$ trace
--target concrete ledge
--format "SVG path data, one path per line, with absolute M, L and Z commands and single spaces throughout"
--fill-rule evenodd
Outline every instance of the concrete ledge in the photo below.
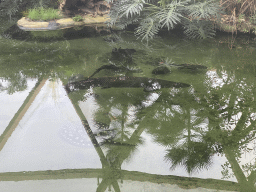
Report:
M 28 31 L 38 31 L 55 30 L 67 28 L 70 28 L 76 26 L 88 26 L 93 25 L 91 26 L 98 25 L 105 25 L 105 23 L 108 19 L 109 18 L 105 15 L 106 16 L 98 16 L 94 17 L 90 16 L 84 16 L 83 21 L 77 22 L 76 22 L 71 18 L 65 18 L 49 21 L 31 21 L 24 17 L 21 18 L 17 23 L 18 27 L 23 30 Z

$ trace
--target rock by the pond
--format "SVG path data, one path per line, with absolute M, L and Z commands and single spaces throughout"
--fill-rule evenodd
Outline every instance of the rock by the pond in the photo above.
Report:
M 165 66 L 160 66 L 156 68 L 152 71 L 152 74 L 158 75 L 159 74 L 166 74 L 171 72 L 169 68 Z
M 22 17 L 19 21 L 18 19 L 17 25 L 19 28 L 25 31 L 44 31 L 62 29 L 69 28 L 77 26 L 88 26 L 97 25 L 95 26 L 101 25 L 106 26 L 105 22 L 109 19 L 107 16 L 108 15 L 98 16 L 92 17 L 88 15 L 84 15 L 86 16 L 83 16 L 83 21 L 81 22 L 76 22 L 71 18 L 67 18 L 57 19 L 53 21 L 32 21 L 24 17 Z

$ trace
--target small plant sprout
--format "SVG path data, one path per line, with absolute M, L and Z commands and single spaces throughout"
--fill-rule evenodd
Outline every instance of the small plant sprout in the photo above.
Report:
M 76 15 L 76 16 L 72 18 L 75 22 L 83 21 L 83 17 L 79 15 Z
M 164 66 L 169 67 L 173 65 L 174 63 L 171 58 L 170 60 L 168 57 L 166 58 L 165 59 L 165 60 L 160 62 L 159 64 L 160 66 Z

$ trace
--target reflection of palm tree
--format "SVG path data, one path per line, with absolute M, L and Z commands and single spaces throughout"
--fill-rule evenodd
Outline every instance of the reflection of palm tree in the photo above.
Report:
M 6 88 L 2 88 L 3 90 L 7 90 L 8 95 L 9 94 L 12 94 L 16 92 L 23 91 L 27 88 L 27 78 L 20 73 L 17 73 L 10 76 L 8 80 L 9 80 L 8 87 Z
M 215 88 L 210 84 L 205 88 L 204 93 L 200 100 L 205 110 L 203 112 L 208 118 L 209 123 L 208 126 L 208 130 L 204 137 L 214 148 L 216 152 L 224 153 L 238 182 L 241 186 L 240 191 L 256 191 L 254 185 L 256 178 L 253 170 L 247 179 L 238 161 L 241 157 L 242 151 L 248 150 L 248 144 L 254 140 L 255 140 L 255 127 L 256 123 L 255 116 L 256 108 L 255 101 L 255 92 L 253 90 L 255 85 L 251 81 L 246 83 L 246 78 L 242 77 L 240 78 L 235 76 L 232 70 L 225 78 L 224 84 L 216 88 Z
M 105 124 L 105 126 L 99 126 L 97 131 L 97 135 L 104 141 L 102 143 L 108 144 L 112 142 L 123 144 L 128 144 L 132 145 L 135 143 L 128 143 L 131 142 L 130 137 L 135 128 L 133 122 L 128 122 L 130 118 L 133 118 L 135 112 L 129 113 L 132 107 L 136 108 L 136 107 L 144 98 L 145 93 L 141 91 L 135 91 L 133 92 L 129 90 L 124 90 L 126 91 L 120 89 L 115 95 L 107 93 L 103 90 L 96 90 L 97 98 L 97 102 L 100 107 L 94 116 L 94 119 L 101 124 Z M 109 134 L 104 134 L 107 132 Z
M 129 114 L 130 107 L 137 105 L 139 98 L 144 99 L 144 92 L 140 91 L 132 92 L 129 90 L 119 90 L 118 94 L 112 95 L 106 95 L 110 97 L 103 97 L 99 96 L 97 102 L 100 106 L 100 108 L 95 115 L 95 120 L 103 120 L 108 123 L 108 126 L 103 127 L 99 127 L 97 131 L 98 138 L 102 140 L 101 146 L 107 149 L 106 156 L 109 164 L 121 170 L 121 166 L 124 160 L 127 160 L 134 152 L 139 144 L 143 144 L 140 136 L 138 133 L 138 126 L 135 130 L 134 124 L 128 122 L 130 117 L 134 115 Z M 100 95 L 101 90 L 96 93 Z M 109 135 L 104 134 L 105 132 L 110 133 Z
M 139 94 L 131 94 L 131 91 L 120 91 L 121 96 L 117 94 L 114 95 L 110 94 L 104 94 L 105 90 L 100 89 L 100 90 L 94 89 L 97 96 L 97 102 L 100 107 L 96 113 L 94 118 L 96 121 L 97 128 L 97 132 L 92 132 L 89 125 L 77 103 L 73 102 L 74 105 L 81 119 L 84 119 L 83 123 L 87 132 L 93 143 L 95 148 L 99 155 L 103 166 L 103 179 L 98 186 L 97 191 L 105 191 L 108 187 L 112 186 L 115 191 L 120 191 L 117 180 L 122 178 L 121 169 L 122 163 L 130 157 L 136 149 L 138 145 L 142 143 L 140 135 L 142 132 L 140 127 L 135 128 L 130 124 L 126 121 L 130 118 L 128 112 L 130 106 L 138 103 L 138 98 L 144 98 L 144 92 L 133 92 Z M 80 98 L 81 94 L 77 93 L 69 95 L 69 97 L 74 99 L 74 97 Z M 106 157 L 101 148 L 107 148 Z M 99 139 L 103 141 L 99 145 L 98 141 Z M 116 111 L 119 114 L 115 114 Z
M 121 170 L 121 166 L 124 160 L 128 159 L 139 144 L 139 136 L 145 129 L 154 136 L 156 141 L 162 145 L 170 147 L 166 155 L 166 160 L 172 161 L 172 169 L 179 165 L 186 166 L 187 171 L 191 173 L 197 169 L 207 168 L 210 164 L 212 155 L 216 152 L 221 152 L 218 148 L 223 147 L 221 143 L 227 143 L 232 142 L 228 139 L 224 140 L 224 136 L 230 136 L 227 134 L 223 134 L 223 130 L 219 128 L 222 119 L 219 118 L 217 122 L 213 120 L 217 118 L 217 115 L 223 112 L 221 104 L 218 99 L 218 95 L 210 93 L 201 94 L 204 96 L 193 95 L 192 92 L 180 91 L 174 94 L 163 91 L 158 94 L 158 99 L 153 104 L 148 107 L 136 105 L 133 103 L 140 103 L 144 99 L 143 92 L 140 102 L 133 97 L 128 98 L 129 93 L 121 97 L 117 95 L 116 99 L 112 94 L 101 96 L 100 92 L 105 90 L 100 90 L 97 94 L 98 103 L 102 108 L 95 114 L 96 120 L 104 120 L 107 126 L 98 129 L 99 138 L 104 141 L 97 148 L 105 147 L 108 151 L 106 157 L 101 150 L 101 159 L 104 159 L 103 170 L 103 179 L 98 188 L 98 191 L 104 191 L 110 184 L 116 191 L 120 190 L 116 180 L 122 178 Z M 242 173 L 241 169 L 236 161 L 234 153 L 225 148 L 224 152 L 231 164 L 240 184 L 247 183 L 246 178 Z M 129 105 L 137 106 L 136 117 L 133 122 L 133 128 L 135 128 L 131 136 L 127 130 L 131 129 L 126 122 Z M 201 129 L 200 125 L 207 117 L 209 121 L 208 128 Z M 110 131 L 111 135 L 102 137 L 99 132 Z M 232 138 L 242 138 L 245 132 L 241 135 L 234 134 Z M 112 113 L 114 109 L 119 110 L 118 115 Z M 244 124 L 245 120 L 241 120 L 239 124 Z M 249 130 L 253 129 L 248 125 Z M 219 143 L 216 149 L 216 142 Z M 97 140 L 94 133 L 93 137 Z M 206 99 L 209 96 L 211 100 Z M 112 122 L 118 122 L 116 125 Z M 254 181 L 253 177 L 250 182 Z
M 188 173 L 192 173 L 196 169 L 208 168 L 211 162 L 211 158 L 213 153 L 212 147 L 205 142 L 203 138 L 204 133 L 200 129 L 200 124 L 204 121 L 206 117 L 198 115 L 200 109 L 200 105 L 196 100 L 194 95 L 189 92 L 192 90 L 173 90 L 172 97 L 169 92 L 162 92 L 158 99 L 156 103 L 152 105 L 148 119 L 150 121 L 149 126 L 149 132 L 155 136 L 155 141 L 162 145 L 170 147 L 169 148 L 165 157 L 168 162 L 169 160 L 172 164 L 171 168 L 174 169 L 177 165 L 181 165 L 186 167 Z
M 178 165 L 184 165 L 188 173 L 192 173 L 195 170 L 199 170 L 204 168 L 208 168 L 211 163 L 211 157 L 213 153 L 213 152 L 210 145 L 209 147 L 206 143 L 200 142 L 196 142 L 190 141 L 188 145 L 183 146 L 179 147 L 174 147 L 168 150 L 167 149 L 168 153 L 165 155 L 166 160 L 170 161 L 172 164 L 171 168 L 173 169 Z
M 157 93 L 158 97 L 152 104 L 147 107 L 143 107 L 142 102 L 150 93 L 140 92 L 123 91 L 120 90 L 114 97 L 111 91 L 103 92 L 107 89 L 96 89 L 97 96 L 97 101 L 100 107 L 95 116 L 95 120 L 108 124 L 103 128 L 98 129 L 99 138 L 104 141 L 100 144 L 107 149 L 107 154 L 105 160 L 110 168 L 115 171 L 116 178 L 121 178 L 120 172 L 123 161 L 129 158 L 129 157 L 140 143 L 139 136 L 145 129 L 154 136 L 155 141 L 169 147 L 165 159 L 172 162 L 172 168 L 181 165 L 185 166 L 188 172 L 191 173 L 197 169 L 201 169 L 209 167 L 212 155 L 217 152 L 225 154 L 230 163 L 239 183 L 244 184 L 248 183 L 247 179 L 236 160 L 236 156 L 234 148 L 239 149 L 245 144 L 252 140 L 252 132 L 256 123 L 251 115 L 253 111 L 250 107 L 254 106 L 253 99 L 249 100 L 245 90 L 240 90 L 230 84 L 222 89 L 215 90 L 205 87 L 201 88 L 200 92 L 196 92 L 185 90 L 162 90 Z M 240 112 L 241 116 L 233 130 L 228 130 L 228 127 L 223 126 L 226 122 L 230 122 L 234 121 L 234 116 Z M 134 113 L 133 126 L 127 123 L 128 112 L 129 106 L 135 106 L 136 109 Z M 113 181 L 106 177 L 101 186 L 105 186 Z M 99 133 L 111 131 L 111 135 L 105 135 L 104 137 Z M 251 173 L 250 180 L 251 184 L 254 180 L 254 172 Z M 245 96 L 236 95 L 242 91 Z M 202 121 L 207 125 L 202 127 Z M 233 89 L 233 91 L 226 92 L 229 89 Z M 116 114 L 112 111 L 118 111 Z M 250 125 L 247 123 L 250 119 Z M 132 138 L 136 139 L 133 142 Z
M 110 164 L 109 163 L 106 158 L 101 148 L 86 119 L 83 113 L 77 103 L 71 100 L 79 116 L 83 123 L 83 125 L 90 139 L 94 146 L 94 147 L 98 154 L 100 158 L 100 160 L 102 164 L 102 168 L 103 176 L 102 175 L 103 180 L 102 181 L 99 185 L 97 189 L 97 192 L 104 192 L 107 188 L 108 187 L 113 186 L 114 190 L 117 192 L 121 191 L 120 190 L 119 186 L 117 182 L 117 181 L 120 177 L 120 170 L 117 169 Z

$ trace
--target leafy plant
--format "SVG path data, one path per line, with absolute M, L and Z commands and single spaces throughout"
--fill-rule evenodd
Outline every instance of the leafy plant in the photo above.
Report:
M 202 39 L 209 38 L 210 38 L 214 36 L 215 34 L 214 26 L 213 26 L 212 22 L 204 20 L 200 21 L 196 20 L 194 20 L 190 22 L 185 21 L 183 26 L 185 30 L 184 33 L 190 38 L 195 38 L 193 39 L 200 38 L 204 38 Z
M 19 17 L 21 16 L 17 14 L 21 13 L 22 15 L 22 11 L 28 10 L 29 8 L 42 7 L 46 8 L 49 7 L 56 7 L 57 3 L 57 0 L 2 0 L 0 4 L 0 15 L 5 16 L 5 15 L 9 17 L 10 21 L 14 16 L 19 16 Z
M 0 14 L 2 15 L 6 15 L 10 18 L 8 19 L 11 20 L 13 15 L 14 15 L 18 12 L 19 2 L 18 0 L 15 0 L 11 1 L 4 1 L 0 3 Z
M 73 20 L 77 22 L 82 21 L 83 21 L 83 17 L 79 15 L 77 15 L 71 19 L 73 19 Z
M 153 37 L 158 33 L 160 29 L 165 28 L 169 30 L 175 28 L 178 24 L 183 26 L 185 34 L 192 38 L 208 38 L 214 36 L 215 32 L 213 22 L 214 20 L 219 19 L 222 12 L 221 8 L 215 0 L 205 1 L 177 0 L 159 0 L 161 1 L 153 0 L 123 0 L 115 1 L 107 0 L 113 2 L 113 5 L 110 12 L 110 20 L 108 24 L 112 27 L 114 25 L 123 29 L 128 25 L 135 23 L 140 25 L 136 28 L 135 35 L 136 35 L 143 40 L 148 40 Z
M 55 9 L 49 8 L 45 8 L 42 7 L 38 8 L 30 9 L 27 17 L 33 20 L 45 20 L 43 21 L 57 19 L 61 17 L 59 14 L 59 11 Z

